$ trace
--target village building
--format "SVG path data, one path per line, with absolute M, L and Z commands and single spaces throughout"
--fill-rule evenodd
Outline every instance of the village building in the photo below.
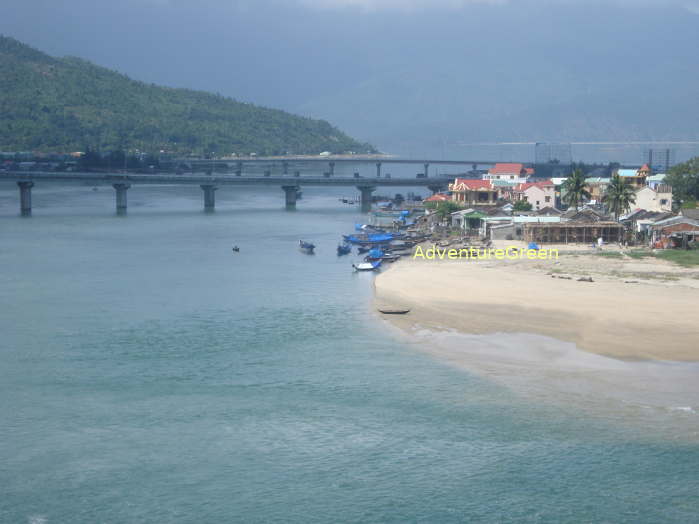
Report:
M 672 209 L 672 187 L 666 184 L 660 184 L 654 189 L 649 186 L 646 186 L 636 191 L 635 195 L 636 199 L 634 204 L 636 208 L 648 211 L 661 212 L 670 212 Z
M 587 189 L 590 194 L 590 201 L 596 203 L 601 202 L 604 195 L 607 187 L 610 181 L 610 178 L 598 177 L 588 177 L 585 181 L 587 185 Z
M 437 203 L 445 201 L 449 201 L 452 200 L 451 196 L 447 194 L 443 193 L 436 193 L 424 199 L 423 202 L 427 203 L 429 202 L 433 202 Z
M 468 209 L 460 210 L 451 214 L 451 223 L 452 227 L 457 227 L 463 230 L 467 235 L 478 235 L 482 228 L 483 220 L 487 216 L 483 211 L 470 208 Z
M 666 219 L 655 222 L 651 227 L 651 245 L 656 248 L 665 248 L 680 247 L 687 248 L 690 244 L 696 244 L 699 233 L 699 219 L 691 218 L 687 216 L 678 215 L 670 217 Z
M 467 179 L 456 178 L 454 182 L 448 186 L 452 196 L 452 200 L 466 206 L 492 206 L 497 203 L 498 195 L 498 191 L 489 180 Z
M 633 186 L 639 188 L 647 185 L 645 180 L 653 173 L 647 164 L 644 164 L 640 169 L 623 169 L 621 168 L 617 170 L 617 174 L 627 183 Z
M 524 231 L 524 240 L 528 242 L 534 242 L 542 244 L 551 243 L 596 243 L 600 237 L 604 243 L 615 243 L 622 242 L 624 238 L 624 226 L 614 221 L 584 222 L 568 221 L 557 223 L 533 223 L 525 224 Z
M 483 220 L 484 229 L 480 234 L 492 240 L 523 240 L 524 228 L 525 224 L 544 223 L 559 223 L 561 219 L 557 216 L 541 216 L 525 215 L 521 216 L 489 216 Z
M 659 185 L 664 184 L 665 180 L 666 174 L 657 174 L 646 177 L 646 182 L 648 186 L 654 189 Z
M 674 216 L 672 212 L 665 212 L 649 211 L 641 209 L 635 209 L 629 213 L 620 217 L 620 222 L 624 225 L 627 230 L 632 231 L 636 234 L 637 238 L 649 238 L 651 227 L 657 222 Z
M 483 180 L 506 180 L 518 183 L 522 183 L 527 181 L 528 177 L 534 174 L 534 170 L 531 168 L 525 168 L 523 164 L 519 163 L 497 163 L 488 171 L 488 173 L 483 175 Z
M 514 188 L 514 201 L 524 201 L 528 202 L 532 205 L 532 209 L 536 211 L 546 207 L 551 207 L 555 205 L 555 186 L 552 181 L 530 182 L 520 184 Z

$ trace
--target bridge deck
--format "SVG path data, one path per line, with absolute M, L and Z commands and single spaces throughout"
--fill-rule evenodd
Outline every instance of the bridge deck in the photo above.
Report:
M 0 180 L 15 182 L 24 181 L 69 181 L 86 182 L 94 184 L 115 183 L 120 183 L 162 185 L 214 185 L 218 186 L 229 185 L 292 186 L 296 185 L 313 186 L 398 187 L 427 187 L 447 184 L 453 180 L 453 176 L 446 176 L 423 178 L 352 177 L 294 176 L 290 175 L 278 176 L 196 175 L 129 174 L 82 173 L 76 172 L 65 173 L 41 172 L 9 172 L 0 174 Z

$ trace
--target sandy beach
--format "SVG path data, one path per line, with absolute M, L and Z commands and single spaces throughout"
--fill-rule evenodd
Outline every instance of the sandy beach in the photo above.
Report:
M 576 344 L 579 349 L 619 359 L 646 360 L 699 361 L 699 268 L 687 268 L 656 259 L 636 259 L 626 256 L 600 256 L 587 247 L 578 251 L 560 245 L 559 260 L 426 260 L 407 257 L 383 271 L 375 280 L 375 307 L 403 307 L 412 309 L 408 315 L 384 315 L 384 319 L 409 332 L 416 327 L 441 330 L 451 329 L 468 334 L 508 333 L 528 333 L 544 335 Z M 592 282 L 577 279 L 592 277 Z

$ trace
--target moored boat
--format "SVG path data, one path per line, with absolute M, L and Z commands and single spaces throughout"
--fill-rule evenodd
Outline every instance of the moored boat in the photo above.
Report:
M 380 260 L 375 262 L 367 262 L 356 264 L 352 264 L 352 267 L 357 271 L 374 271 L 379 269 L 381 265 Z
M 337 246 L 337 255 L 340 256 L 348 254 L 350 254 L 352 249 L 350 245 L 346 244 L 341 244 Z
M 312 254 L 314 253 L 315 245 L 311 243 L 300 240 L 299 242 L 300 250 L 308 254 Z
M 378 311 L 383 314 L 406 314 L 410 312 L 410 309 L 406 309 L 384 308 L 379 308 Z

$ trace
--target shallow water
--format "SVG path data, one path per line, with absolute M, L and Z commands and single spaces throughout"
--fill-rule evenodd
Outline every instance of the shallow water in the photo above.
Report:
M 112 188 L 36 185 L 32 219 L 17 218 L 16 188 L 0 186 L 0 421 L 0 522 L 465 522 L 696 522 L 699 508 L 699 445 L 689 437 L 696 413 L 680 410 L 682 439 L 665 432 L 643 431 L 598 409 L 594 381 L 580 377 L 585 396 L 565 402 L 545 402 L 560 384 L 514 379 L 535 365 L 489 362 L 495 373 L 454 366 L 450 359 L 403 340 L 371 312 L 372 275 L 351 273 L 351 258 L 335 256 L 336 240 L 362 218 L 326 190 L 307 189 L 296 213 L 282 211 L 282 190 L 218 190 L 216 214 L 203 214 L 199 188 L 155 187 L 130 189 L 128 217 L 114 217 Z M 506 342 L 486 337 L 468 342 L 485 353 Z M 661 409 L 644 416 L 650 428 L 673 420 Z M 295 246 L 301 237 L 319 245 L 315 256 L 302 255 Z M 664 407 L 665 398 L 649 399 Z

